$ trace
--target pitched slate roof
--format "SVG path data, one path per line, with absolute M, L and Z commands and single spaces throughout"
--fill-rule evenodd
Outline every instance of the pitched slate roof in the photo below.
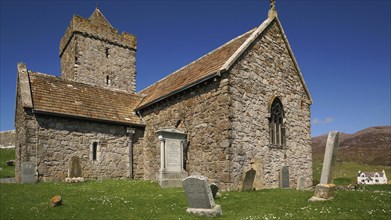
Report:
M 117 91 L 113 91 L 76 82 L 61 79 L 57 77 L 35 72 L 28 72 L 29 76 L 32 102 L 34 112 L 39 113 L 44 113 L 60 115 L 118 123 L 138 125 L 143 125 L 139 118 L 134 112 L 135 107 L 143 100 L 140 96 Z
M 298 73 L 305 90 L 312 104 L 312 99 L 310 95 L 288 41 L 277 16 L 276 15 L 268 18 L 258 27 L 253 29 L 242 35 L 232 40 L 213 51 L 162 79 L 154 84 L 146 88 L 138 93 L 145 96 L 145 97 L 136 110 L 138 110 L 160 101 L 176 93 L 191 87 L 207 79 L 220 75 L 221 72 L 227 71 L 244 52 L 267 27 L 275 20 L 283 35 L 283 37 Z

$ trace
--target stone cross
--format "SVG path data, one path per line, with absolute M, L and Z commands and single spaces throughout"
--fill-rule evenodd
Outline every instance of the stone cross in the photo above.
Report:
M 193 175 L 183 179 L 182 183 L 189 207 L 186 211 L 191 214 L 202 216 L 218 216 L 222 214 L 221 206 L 215 204 L 211 189 L 207 181 L 206 177 L 198 175 Z
M 319 201 L 332 200 L 336 186 L 331 183 L 333 178 L 333 173 L 336 160 L 336 155 L 339 144 L 339 132 L 333 131 L 329 133 L 326 145 L 323 164 L 320 183 L 316 186 L 314 196 L 308 200 L 311 201 Z
M 336 154 L 339 144 L 339 132 L 335 131 L 333 131 L 329 133 L 326 146 L 324 157 L 320 182 L 320 184 L 327 184 L 332 182 L 332 181 L 334 170 L 336 159 Z

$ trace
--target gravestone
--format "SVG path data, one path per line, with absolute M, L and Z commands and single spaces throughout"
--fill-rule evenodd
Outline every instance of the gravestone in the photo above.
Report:
M 287 166 L 283 166 L 280 171 L 280 188 L 289 188 L 289 167 Z
M 158 175 L 157 173 L 157 178 L 161 187 L 163 188 L 176 187 L 181 187 L 182 185 L 181 181 L 188 176 L 187 172 L 184 169 L 183 151 L 186 140 L 187 134 L 183 132 L 176 129 L 159 129 L 156 133 L 160 142 L 160 167 Z
M 218 184 L 213 183 L 211 184 L 210 185 L 211 191 L 214 199 L 216 199 L 216 196 L 218 192 L 219 188 L 217 185 Z
M 211 190 L 211 188 L 207 182 L 207 178 L 203 176 L 197 175 L 193 175 L 184 179 L 182 182 L 184 190 L 188 203 L 188 208 L 186 211 L 191 214 L 202 216 L 218 216 L 222 214 L 221 206 L 215 204 Z
M 35 173 L 35 164 L 32 162 L 22 162 L 21 167 L 22 165 L 22 183 L 36 183 L 37 181 L 37 179 Z
M 82 172 L 80 164 L 80 160 L 78 156 L 73 156 L 69 162 L 68 171 L 68 176 L 69 178 L 80 177 L 82 176 Z
M 297 185 L 297 190 L 301 190 L 305 189 L 305 182 L 306 178 L 304 176 L 300 176 L 299 178 L 298 176 Z
M 311 201 L 319 201 L 332 200 L 336 186 L 332 183 L 333 175 L 336 159 L 336 155 L 339 144 L 339 132 L 335 131 L 331 131 L 328 135 L 325 151 L 320 183 L 316 186 L 314 196 L 308 200 Z
M 242 184 L 242 191 L 248 191 L 253 190 L 253 186 L 256 173 L 256 172 L 252 167 L 250 170 L 245 173 L 245 177 Z
M 66 182 L 71 183 L 80 182 L 84 182 L 84 178 L 82 176 L 82 171 L 80 163 L 80 158 L 77 156 L 73 156 L 69 162 L 68 167 L 68 176 L 65 180 Z

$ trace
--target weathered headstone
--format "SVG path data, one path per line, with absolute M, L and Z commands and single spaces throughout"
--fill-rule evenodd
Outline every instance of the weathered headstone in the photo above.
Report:
M 289 167 L 287 166 L 283 166 L 280 171 L 280 188 L 289 188 Z
M 253 190 L 253 186 L 256 173 L 256 171 L 255 170 L 251 168 L 250 170 L 245 173 L 245 175 L 242 185 L 242 191 L 248 191 Z
M 80 177 L 82 176 L 82 172 L 80 162 L 80 160 L 78 156 L 73 156 L 69 162 L 68 173 L 68 177 L 72 178 L 76 177 Z
M 161 156 L 159 173 L 157 174 L 157 178 L 161 187 L 163 188 L 176 187 L 181 187 L 182 185 L 181 181 L 188 176 L 187 172 L 184 170 L 183 157 L 183 151 L 184 145 L 186 141 L 187 134 L 176 129 L 159 129 L 156 133 L 160 142 L 160 150 Z
M 316 186 L 314 196 L 308 200 L 311 201 L 319 201 L 330 200 L 333 198 L 336 185 L 332 184 L 333 174 L 337 155 L 336 155 L 339 144 L 339 132 L 333 131 L 329 133 L 326 145 L 324 158 L 322 170 L 320 183 Z
M 37 181 L 37 179 L 35 173 L 35 164 L 32 162 L 22 162 L 21 167 L 22 165 L 22 183 L 36 183 Z
M 297 190 L 301 190 L 305 189 L 305 184 L 306 178 L 304 176 L 300 176 L 299 178 L 298 176 L 297 185 Z
M 184 179 L 182 182 L 184 190 L 188 203 L 189 207 L 186 211 L 191 214 L 202 216 L 217 216 L 222 215 L 221 205 L 216 205 L 214 201 L 210 186 L 207 182 L 207 178 L 203 176 L 197 175 L 193 175 Z
M 214 199 L 216 199 L 216 196 L 218 192 L 219 188 L 217 185 L 218 184 L 213 183 L 211 184 L 210 185 L 211 191 Z

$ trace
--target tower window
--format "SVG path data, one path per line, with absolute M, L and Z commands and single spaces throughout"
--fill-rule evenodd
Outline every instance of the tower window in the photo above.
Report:
M 105 53 L 107 59 L 109 55 L 109 48 L 105 48 Z

